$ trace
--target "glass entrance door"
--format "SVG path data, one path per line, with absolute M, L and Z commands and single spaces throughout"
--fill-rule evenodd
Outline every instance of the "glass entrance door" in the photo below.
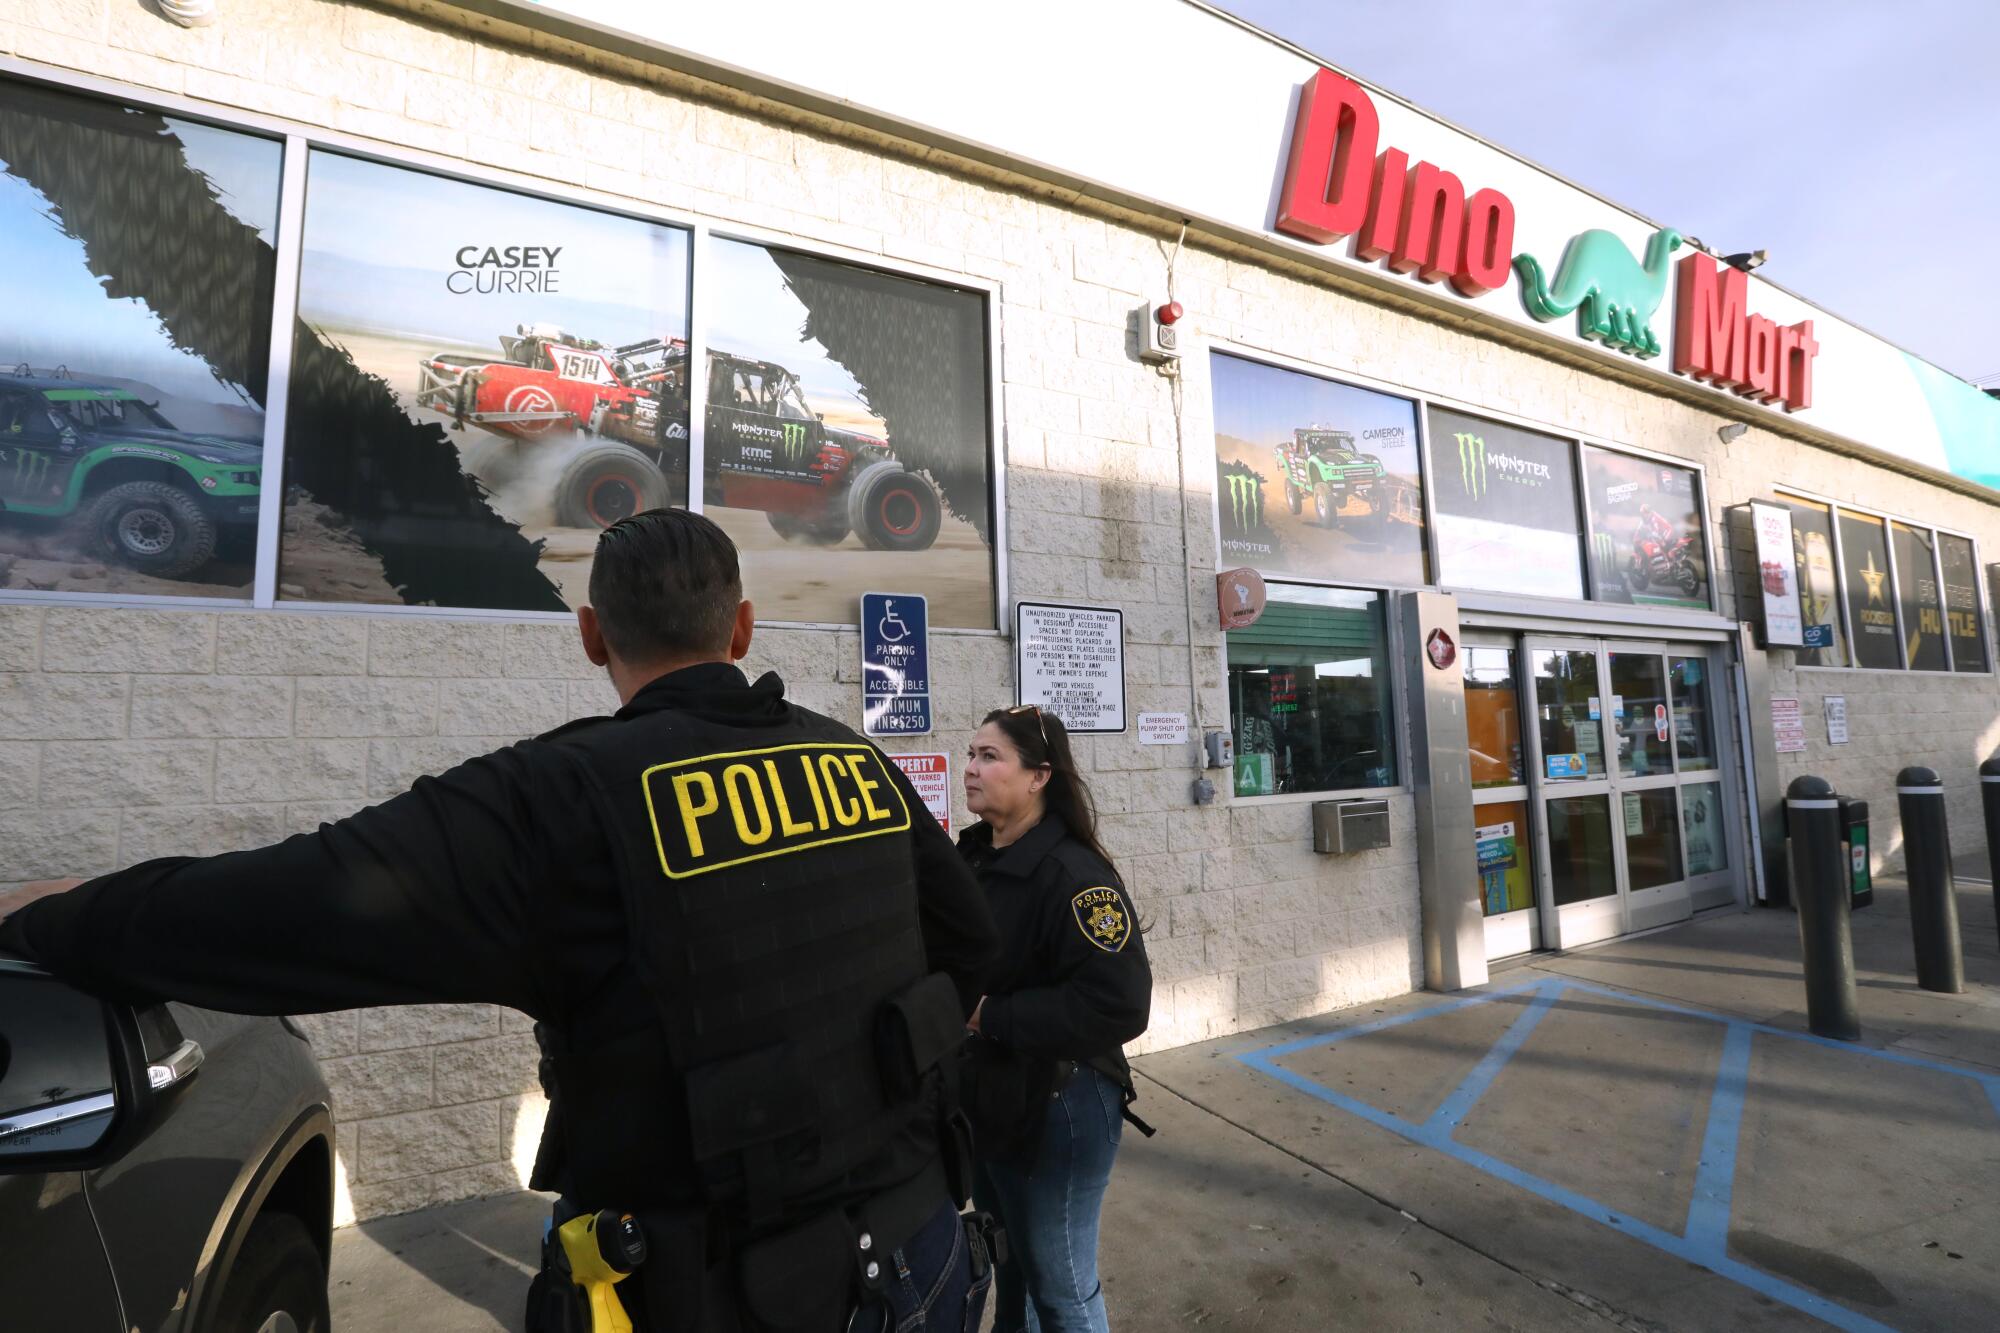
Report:
M 1542 940 L 1551 947 L 1568 948 L 1685 919 L 1696 909 L 1736 900 L 1726 771 L 1720 760 L 1719 691 L 1709 648 L 1593 639 L 1569 640 L 1528 638 L 1522 648 L 1534 712 L 1527 733 L 1538 823 Z
M 1489 960 L 1530 952 L 1542 946 L 1541 915 L 1537 904 L 1534 827 L 1524 734 L 1519 652 L 1512 636 L 1469 635 L 1465 644 L 1463 670 L 1470 782 L 1473 790 L 1475 854 Z

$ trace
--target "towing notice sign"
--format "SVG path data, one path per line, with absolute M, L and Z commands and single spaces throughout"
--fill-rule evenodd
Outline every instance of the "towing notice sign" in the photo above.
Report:
M 1028 602 L 1016 606 L 1017 695 L 1020 703 L 1037 705 L 1057 715 L 1071 733 L 1121 733 L 1126 731 L 1123 614 L 1119 609 Z
M 861 642 L 864 733 L 871 736 L 928 734 L 932 729 L 931 697 L 928 674 L 927 599 L 917 594 L 864 593 L 861 608 Z
M 890 760 L 900 768 L 939 825 L 948 835 L 951 831 L 951 781 L 949 757 L 941 753 L 906 753 L 889 755 Z

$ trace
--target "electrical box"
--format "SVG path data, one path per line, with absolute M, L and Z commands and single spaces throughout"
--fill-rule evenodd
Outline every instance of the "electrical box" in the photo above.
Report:
M 1206 757 L 1206 766 L 1211 769 L 1232 769 L 1234 765 L 1233 735 L 1227 731 L 1206 732 L 1203 738 Z
M 1314 852 L 1326 854 L 1345 854 L 1391 846 L 1388 802 L 1379 798 L 1315 802 L 1312 806 Z
M 1183 314 L 1183 307 L 1177 301 L 1169 301 L 1156 305 L 1149 305 L 1139 311 L 1140 333 L 1140 356 L 1143 361 L 1158 364 L 1178 361 L 1182 355 L 1184 331 L 1179 322 Z

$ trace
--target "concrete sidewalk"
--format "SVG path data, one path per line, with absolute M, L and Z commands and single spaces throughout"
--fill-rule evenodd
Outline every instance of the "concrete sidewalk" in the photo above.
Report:
M 1463 996 L 1421 994 L 1140 1059 L 1142 1111 L 1161 1131 L 1152 1141 L 1128 1135 L 1108 1201 L 1101 1261 L 1113 1323 L 1126 1330 L 1186 1329 L 1732 1328 L 1991 1329 L 2000 1301 L 2000 955 L 1990 891 L 1966 884 L 1960 893 L 1969 992 L 1945 997 L 1914 988 L 1905 895 L 1890 883 L 1854 922 L 1864 1041 L 1850 1047 L 1805 1036 L 1795 917 L 1783 910 L 1724 915 L 1572 955 L 1538 958 Z M 336 1238 L 333 1306 L 340 1333 L 421 1327 L 452 1333 L 515 1328 L 544 1203 L 520 1194 L 382 1220 Z

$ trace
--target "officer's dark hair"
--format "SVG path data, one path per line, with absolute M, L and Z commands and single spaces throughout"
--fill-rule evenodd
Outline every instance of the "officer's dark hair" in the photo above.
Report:
M 1058 716 L 1031 704 L 991 711 L 981 723 L 999 726 L 1028 768 L 1047 766 L 1052 772 L 1043 792 L 1046 810 L 1061 817 L 1071 834 L 1107 865 L 1116 865 L 1099 840 L 1096 805 L 1088 785 L 1077 766 L 1067 729 Z
M 599 536 L 589 582 L 589 598 L 606 642 L 621 659 L 636 662 L 727 655 L 742 594 L 738 554 L 732 541 L 711 519 L 682 509 L 654 509 L 631 515 L 607 527 Z

